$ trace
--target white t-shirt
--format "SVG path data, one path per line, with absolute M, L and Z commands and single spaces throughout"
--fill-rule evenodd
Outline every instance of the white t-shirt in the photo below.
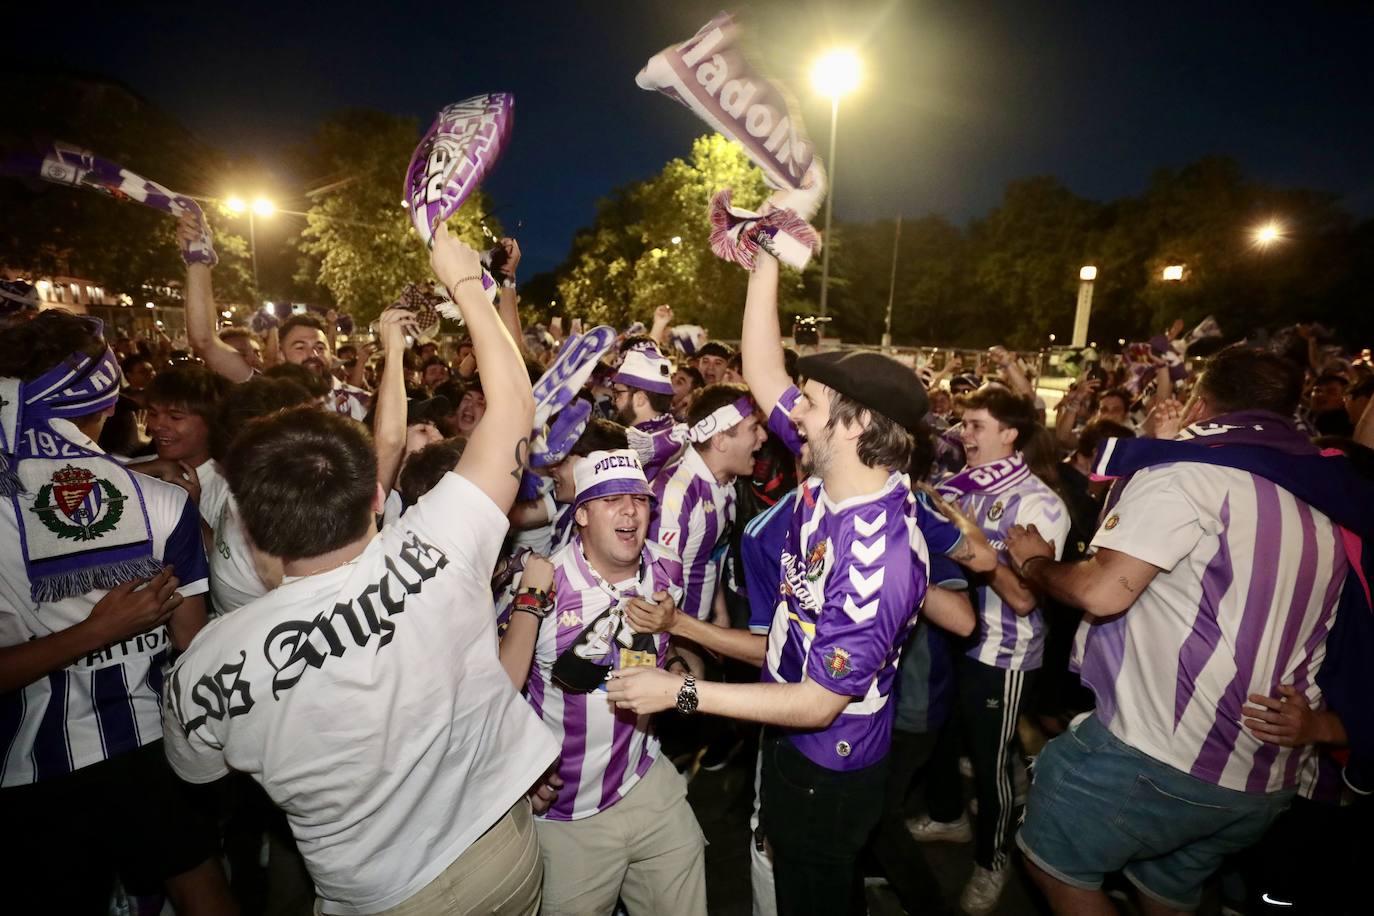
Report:
M 1203 780 L 1242 792 L 1263 793 L 1296 786 L 1300 766 L 1313 748 L 1290 749 L 1262 743 L 1242 725 L 1242 708 L 1250 693 L 1273 695 L 1278 684 L 1291 684 L 1306 695 L 1314 710 L 1322 705 L 1316 680 L 1347 566 L 1340 534 L 1327 517 L 1276 484 L 1241 470 L 1191 461 L 1146 468 L 1133 476 L 1093 539 L 1092 546 L 1120 551 L 1162 569 L 1124 614 L 1098 621 L 1088 619 L 1080 626 L 1073 659 L 1097 698 L 1096 716 L 1121 740 L 1152 757 Z
M 214 543 L 209 555 L 210 583 L 210 615 L 214 617 L 231 612 L 266 594 L 269 590 L 259 575 L 244 524 L 239 514 L 235 500 L 226 487 L 219 511 L 211 525 L 214 532 Z
M 225 502 L 229 498 L 230 492 L 227 481 L 216 462 L 211 458 L 195 468 L 200 488 L 200 497 L 198 506 L 202 519 L 213 529 L 217 523 Z
M 327 914 L 371 913 L 401 904 L 441 873 L 516 802 L 553 763 L 558 745 L 515 690 L 499 662 L 489 579 L 508 521 L 479 487 L 451 472 L 394 525 L 385 528 L 355 560 L 335 570 L 288 580 L 260 599 L 207 625 L 169 675 L 165 710 L 167 755 L 175 772 L 192 783 L 210 782 L 235 769 L 252 775 L 286 814 Z

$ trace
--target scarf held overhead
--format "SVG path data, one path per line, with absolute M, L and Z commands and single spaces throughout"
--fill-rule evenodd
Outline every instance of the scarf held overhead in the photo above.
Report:
M 34 380 L 0 379 L 0 492 L 12 499 L 33 601 L 52 602 L 98 589 L 107 589 L 131 579 L 155 575 L 161 566 L 152 554 L 152 535 L 141 490 L 133 473 L 88 444 L 84 437 L 70 435 L 70 426 L 53 421 L 75 419 L 103 411 L 117 402 L 120 374 L 115 356 L 108 348 L 100 358 L 76 353 Z

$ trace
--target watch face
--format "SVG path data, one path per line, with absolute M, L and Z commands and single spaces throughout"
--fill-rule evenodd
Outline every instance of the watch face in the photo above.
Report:
M 681 693 L 677 700 L 677 704 L 679 711 L 685 714 L 690 714 L 696 711 L 698 704 L 696 693 Z

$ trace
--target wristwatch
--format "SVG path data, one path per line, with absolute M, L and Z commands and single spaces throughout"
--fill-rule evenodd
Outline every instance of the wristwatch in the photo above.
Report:
M 677 694 L 676 703 L 678 711 L 684 715 L 689 715 L 695 713 L 698 707 L 698 697 L 696 687 L 696 680 L 694 674 L 688 673 L 685 677 L 682 685 Z

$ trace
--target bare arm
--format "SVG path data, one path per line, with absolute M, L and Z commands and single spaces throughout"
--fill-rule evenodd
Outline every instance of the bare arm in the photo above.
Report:
M 664 304 L 656 307 L 649 335 L 657 344 L 661 351 L 666 352 L 668 347 L 668 331 L 672 321 L 673 313 L 671 306 Z
M 374 418 L 374 446 L 377 456 L 377 480 L 385 493 L 393 488 L 400 466 L 406 439 L 406 415 L 407 409 L 404 382 L 405 325 L 414 321 L 413 313 L 400 309 L 388 309 L 380 318 L 380 329 L 385 351 L 385 365 L 376 394 L 376 408 Z
M 792 728 L 821 729 L 828 727 L 853 698 L 831 692 L 810 679 L 797 683 L 744 683 L 698 682 L 698 712 Z M 614 669 L 608 687 L 609 698 L 618 706 L 642 714 L 673 708 L 684 678 L 653 667 Z
M 923 615 L 933 624 L 957 636 L 963 637 L 972 634 L 976 626 L 977 618 L 967 594 L 932 585 L 927 592 L 923 608 Z
M 501 640 L 499 652 L 500 663 L 517 691 L 523 690 L 528 679 L 539 631 L 542 621 L 533 614 L 523 611 L 512 611 L 507 628 Z M 529 556 L 521 576 L 519 589 L 536 588 L 546 592 L 552 587 L 554 571 L 552 565 L 545 558 L 538 556 Z
M 377 345 L 370 340 L 360 345 L 357 349 L 357 357 L 353 366 L 349 371 L 347 382 L 357 388 L 366 390 L 366 369 L 368 362 L 377 349 Z
M 0 648 L 0 695 L 20 689 L 54 671 L 67 667 L 84 656 L 122 639 L 130 638 L 171 621 L 174 642 L 181 645 L 174 615 L 184 600 L 176 591 L 178 582 L 169 566 L 151 580 L 137 579 L 120 584 L 99 600 L 85 620 L 63 630 L 16 645 Z M 200 618 L 204 617 L 204 603 L 198 597 Z M 193 622 L 194 613 L 189 615 L 182 628 Z
M 512 506 L 522 472 L 527 467 L 529 442 L 533 421 L 534 402 L 528 375 L 515 342 L 486 298 L 479 279 L 481 267 L 476 251 L 451 236 L 443 225 L 435 235 L 431 261 L 436 276 L 444 283 L 462 314 L 472 341 L 487 400 L 487 411 L 470 438 L 456 471 L 484 491 L 504 514 Z
M 1002 346 L 991 347 L 990 355 L 999 367 L 1005 382 L 1013 391 L 1034 401 L 1035 394 L 1034 389 L 1025 373 L 1014 356 Z
M 766 653 L 766 637 L 700 620 L 688 614 L 682 614 L 665 593 L 657 593 L 652 601 L 641 598 L 632 599 L 626 606 L 626 617 L 635 631 L 641 633 L 669 632 L 676 640 L 684 640 L 715 653 L 761 667 Z
M 777 309 L 779 266 L 775 258 L 760 250 L 749 278 L 741 341 L 741 350 L 744 378 L 755 400 L 767 416 L 787 388 L 792 384 L 785 367 Z
M 1054 561 L 1052 549 L 1035 530 L 1013 526 L 1007 537 L 1008 550 L 1026 582 L 1040 592 L 1097 617 L 1110 617 L 1127 610 L 1160 571 L 1159 567 L 1119 551 L 1101 548 L 1090 558 L 1072 563 Z
M 187 276 L 184 311 L 188 338 L 192 348 L 211 370 L 233 382 L 244 382 L 252 376 L 253 370 L 237 350 L 220 340 L 216 330 L 217 326 L 210 267 L 202 263 L 187 264 Z M 183 238 L 199 238 L 200 230 L 195 216 L 189 214 L 181 219 L 177 233 Z
M 267 368 L 278 365 L 282 362 L 280 347 L 279 332 L 277 327 L 273 326 L 269 328 L 265 338 L 263 354 L 264 364 Z
M 208 621 L 204 595 L 197 595 L 184 598 L 173 611 L 168 624 L 173 646 L 179 650 L 184 650 L 195 636 Z

